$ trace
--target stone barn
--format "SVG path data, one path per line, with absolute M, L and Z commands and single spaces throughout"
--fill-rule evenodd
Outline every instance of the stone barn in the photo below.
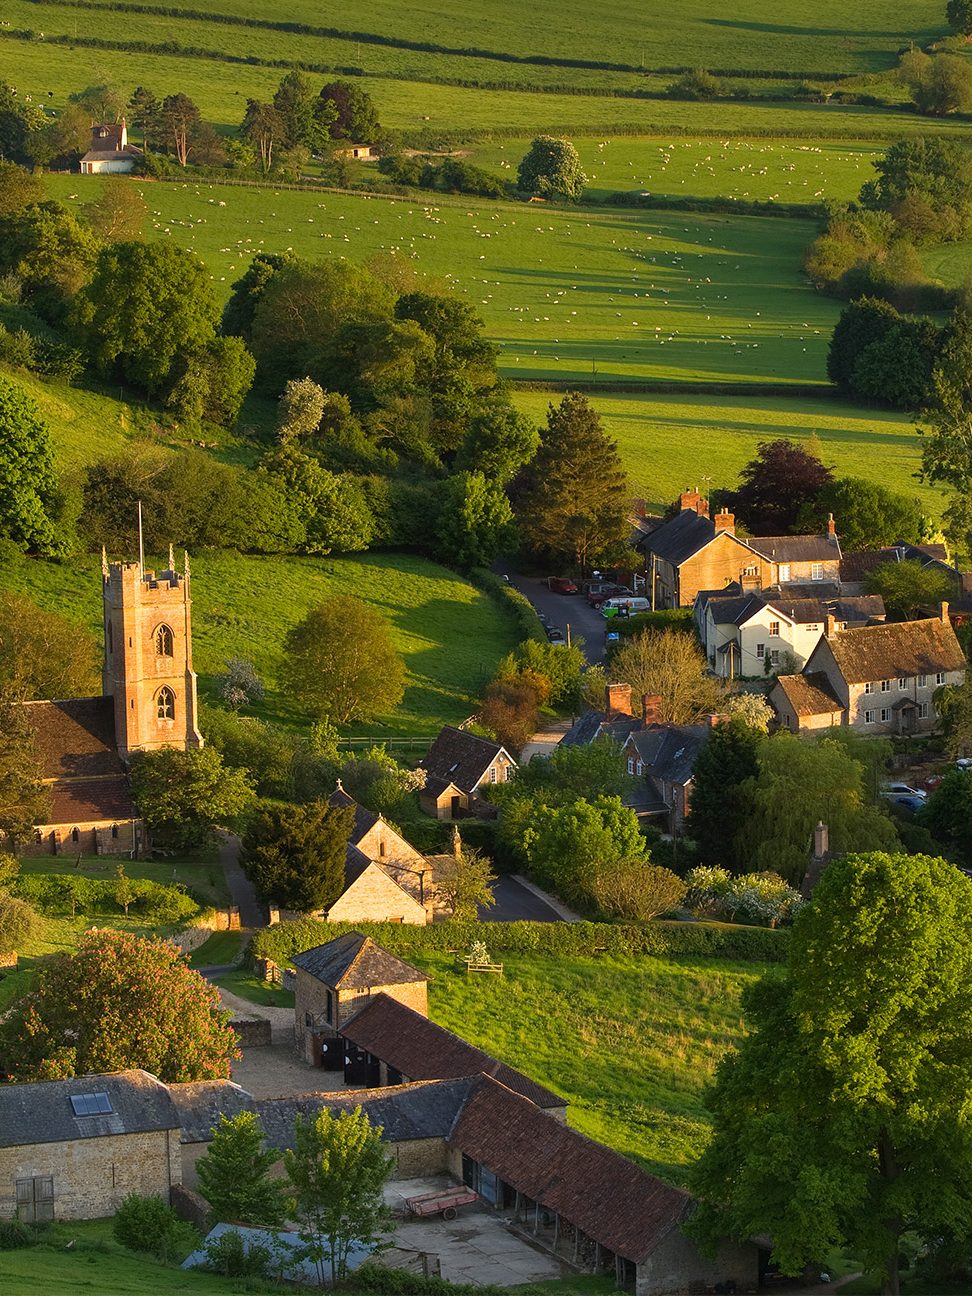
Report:
M 28 1223 L 99 1218 L 112 1215 L 128 1193 L 158 1194 L 168 1201 L 171 1187 L 181 1184 L 180 1119 L 167 1087 L 146 1071 L 132 1070 L 117 1073 L 46 1082 L 0 1086 L 0 1218 L 16 1218 Z

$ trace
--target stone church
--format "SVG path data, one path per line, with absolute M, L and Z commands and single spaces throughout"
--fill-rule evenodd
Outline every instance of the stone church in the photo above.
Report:
M 203 746 L 197 722 L 197 688 L 192 663 L 190 570 L 187 554 L 182 572 L 176 572 L 171 546 L 168 568 L 158 573 L 145 570 L 140 562 L 102 563 L 104 654 L 101 697 L 31 702 L 24 704 L 35 735 L 43 782 L 50 788 L 50 822 L 36 825 L 36 836 L 26 853 L 136 853 L 144 846 L 144 832 L 129 792 L 126 768 L 131 754 L 168 747 L 185 750 Z

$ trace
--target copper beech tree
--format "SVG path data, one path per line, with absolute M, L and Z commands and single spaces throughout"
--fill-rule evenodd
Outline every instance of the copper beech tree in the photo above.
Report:
M 20 999 L 0 1025 L 0 1054 L 17 1081 L 33 1081 L 138 1068 L 148 1071 L 166 1083 L 228 1078 L 230 1060 L 239 1056 L 235 1035 L 229 1025 L 229 1014 L 220 1008 L 219 991 L 189 967 L 178 948 L 166 942 L 113 931 L 92 931 L 82 935 L 77 953 L 55 955 L 39 969 L 35 988 Z

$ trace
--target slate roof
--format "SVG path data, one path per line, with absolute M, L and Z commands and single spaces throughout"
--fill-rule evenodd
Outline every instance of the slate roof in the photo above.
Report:
M 779 563 L 788 563 L 839 560 L 841 555 L 837 538 L 828 534 L 784 536 L 751 536 L 745 537 L 744 543 L 767 559 Z
M 28 720 L 34 730 L 42 778 L 51 779 L 70 777 L 87 778 L 124 773 L 124 768 L 117 752 L 114 723 L 114 702 L 111 696 L 65 700 L 28 702 L 23 704 Z
M 404 1005 L 383 994 L 374 997 L 342 1027 L 339 1033 L 347 1040 L 395 1068 L 411 1080 L 446 1079 L 473 1076 L 482 1073 L 494 1076 L 539 1107 L 565 1107 L 565 1100 L 522 1074 Z
M 764 600 L 756 592 L 734 595 L 709 597 L 705 602 L 705 607 L 711 607 L 714 623 L 725 625 L 729 624 L 742 625 L 764 606 Z
M 451 726 L 444 726 L 432 744 L 426 756 L 418 765 L 428 773 L 427 784 L 435 793 L 452 784 L 467 795 L 472 792 L 500 753 L 505 750 L 501 745 Z
M 353 824 L 349 840 L 352 844 L 356 844 L 379 822 L 380 816 L 357 803 L 340 785 L 330 795 L 328 799 L 329 805 L 333 807 L 354 807 L 355 812 Z
M 665 725 L 650 728 L 635 734 L 629 740 L 628 747 L 634 746 L 645 767 L 644 773 L 650 778 L 658 781 L 684 785 L 691 780 L 698 757 L 711 733 L 711 728 L 707 725 L 683 726 Z
M 648 534 L 637 546 L 646 552 L 650 552 L 677 567 L 696 553 L 713 539 L 716 533 L 713 521 L 689 509 L 683 511 Z
M 230 1080 L 207 1080 L 194 1082 L 175 1083 L 168 1086 L 170 1096 L 177 1112 L 182 1131 L 181 1142 L 188 1143 L 209 1141 L 221 1115 L 232 1117 L 243 1111 L 253 1111 L 257 1109 L 256 1100 L 245 1090 Z
M 938 618 L 924 620 L 849 628 L 824 641 L 815 650 L 813 657 L 827 644 L 844 679 L 853 684 L 898 677 L 966 669 L 966 659 L 951 624 Z
M 50 786 L 50 813 L 45 823 L 60 825 L 71 825 L 103 821 L 117 823 L 139 819 L 139 814 L 132 800 L 126 776 L 121 775 L 111 778 L 76 780 Z
M 110 1074 L 78 1077 L 71 1079 L 0 1086 L 0 1147 L 16 1147 L 175 1129 L 180 1125 L 179 1115 L 165 1085 L 144 1070 L 128 1070 Z M 75 1116 L 70 1097 L 106 1092 L 113 1110 L 108 1114 Z
M 812 672 L 807 674 L 783 675 L 778 676 L 776 684 L 783 692 L 790 706 L 798 716 L 828 714 L 842 710 L 843 706 L 832 690 L 827 676 L 822 672 Z
M 98 150 L 90 150 L 82 156 L 81 162 L 112 162 L 122 160 L 129 160 L 134 161 L 142 155 L 142 151 L 135 146 L 127 145 L 124 149 Z
M 690 1195 L 650 1175 L 614 1151 L 574 1131 L 495 1080 L 482 1076 L 460 1113 L 448 1142 L 486 1167 L 511 1186 L 578 1227 L 592 1239 L 634 1263 L 642 1263 L 662 1240 L 684 1219 L 692 1204 Z
M 291 959 L 294 966 L 309 973 L 326 985 L 335 989 L 365 989 L 370 987 L 424 982 L 430 979 L 426 974 L 380 947 L 370 938 L 356 932 L 349 932 L 329 942 L 296 955 Z
M 610 715 L 603 711 L 591 710 L 582 715 L 567 732 L 560 741 L 559 746 L 588 746 L 598 738 L 609 737 L 622 744 L 628 735 L 643 726 L 642 718 L 631 715 Z
M 839 571 L 841 581 L 845 583 L 855 583 L 863 581 L 867 575 L 886 563 L 899 560 L 894 550 L 873 550 L 871 551 L 852 551 L 842 554 Z
M 373 1125 L 382 1126 L 382 1138 L 389 1143 L 447 1137 L 455 1122 L 456 1116 L 475 1084 L 473 1076 L 452 1079 L 423 1081 L 395 1087 L 372 1090 L 355 1089 L 326 1093 L 306 1094 L 258 1100 L 255 1105 L 270 1144 L 281 1150 L 292 1149 L 295 1117 L 314 1116 L 325 1107 L 335 1114 L 361 1108 Z

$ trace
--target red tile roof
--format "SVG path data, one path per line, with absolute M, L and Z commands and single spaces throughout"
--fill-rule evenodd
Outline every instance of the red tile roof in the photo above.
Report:
M 524 1195 L 563 1217 L 601 1245 L 637 1264 L 642 1263 L 659 1243 L 684 1219 L 693 1199 L 688 1194 L 650 1175 L 616 1152 L 576 1132 L 494 1079 L 485 1076 L 463 1106 L 448 1141 Z
M 52 785 L 50 815 L 46 822 L 53 825 L 73 825 L 98 822 L 119 823 L 140 818 L 131 798 L 126 778 L 118 776 L 109 778 L 69 781 Z
M 412 1080 L 457 1078 L 484 1073 L 497 1077 L 506 1086 L 541 1108 L 564 1108 L 566 1101 L 513 1068 L 501 1062 L 396 1000 L 382 994 L 375 997 L 340 1029 L 345 1039 L 390 1065 Z

